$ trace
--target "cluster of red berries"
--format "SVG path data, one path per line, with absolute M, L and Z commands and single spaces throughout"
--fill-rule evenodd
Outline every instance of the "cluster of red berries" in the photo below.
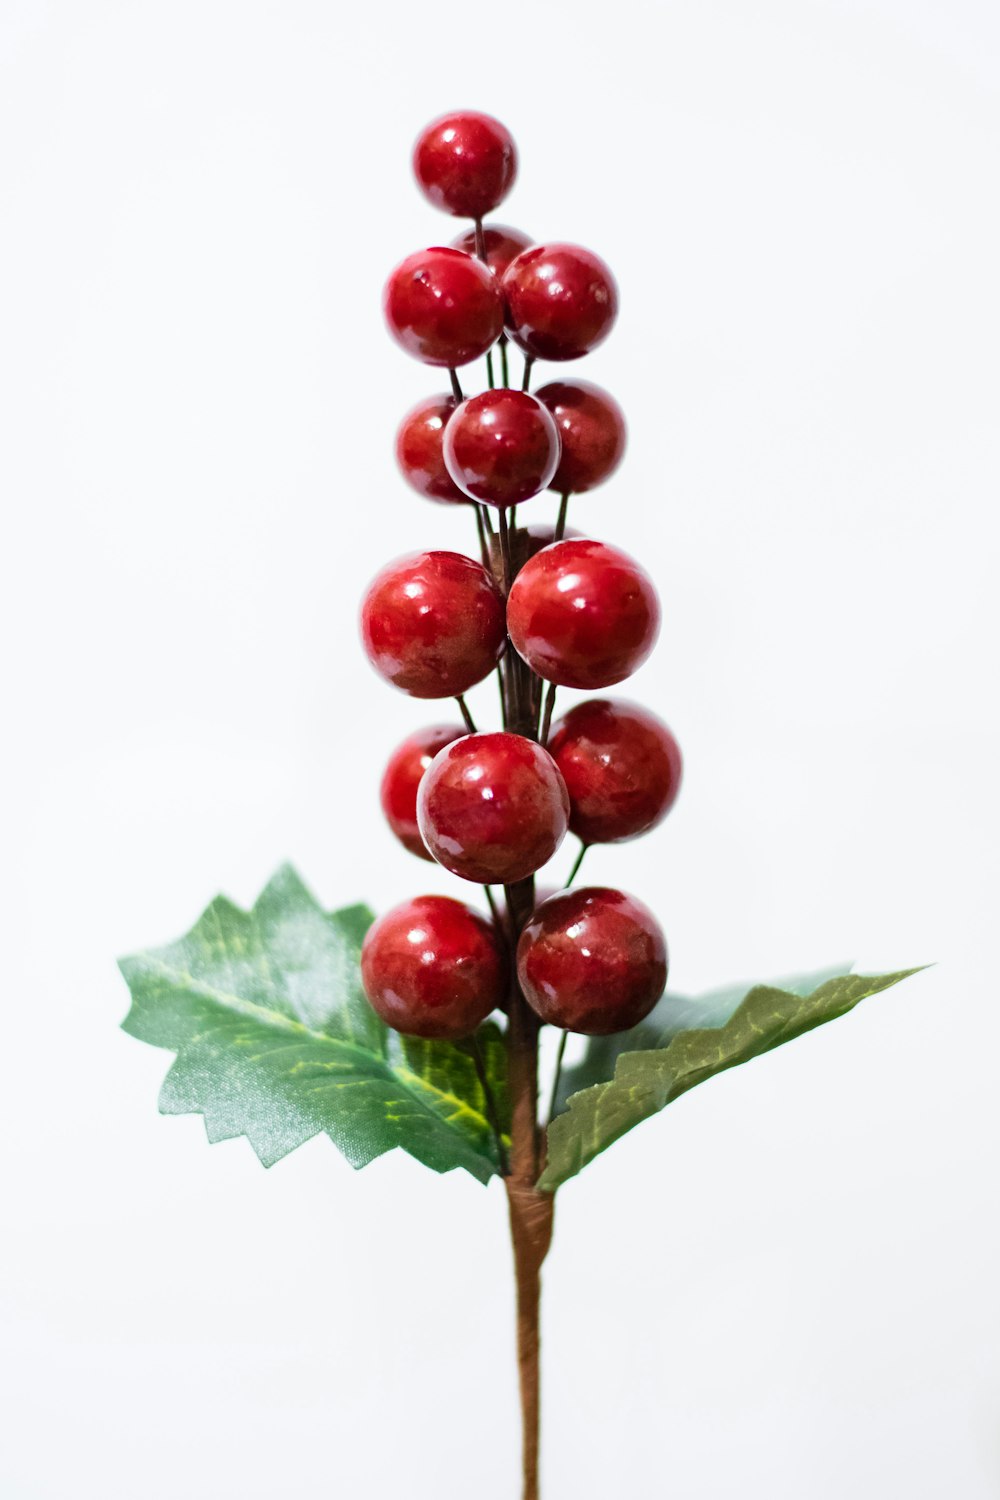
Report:
M 435 724 L 411 736 L 393 753 L 383 777 L 380 801 L 391 828 L 408 850 L 486 888 L 493 919 L 452 898 L 425 896 L 400 905 L 372 925 L 364 945 L 361 974 L 370 1003 L 389 1025 L 406 1034 L 457 1039 L 470 1035 L 492 1010 L 507 1008 L 513 961 L 521 994 L 540 1019 L 579 1033 L 604 1034 L 637 1025 L 662 994 L 668 966 L 663 932 L 642 902 L 609 888 L 566 889 L 534 905 L 533 880 L 571 830 L 586 846 L 630 840 L 658 825 L 674 803 L 681 776 L 681 754 L 669 729 L 649 712 L 618 699 L 588 699 L 551 724 L 556 685 L 590 691 L 619 684 L 646 659 L 659 633 L 659 602 L 649 577 L 629 555 L 564 529 L 568 497 L 595 488 L 616 470 L 626 445 L 623 412 L 608 393 L 588 382 L 561 379 L 529 393 L 533 363 L 576 359 L 598 346 L 615 322 L 619 297 L 610 269 L 592 252 L 567 243 L 534 244 L 517 229 L 482 222 L 511 189 L 518 165 L 513 139 L 499 121 L 465 111 L 438 119 L 419 136 L 412 158 L 419 187 L 436 207 L 474 222 L 451 246 L 419 250 L 402 261 L 387 281 L 383 307 L 390 333 L 422 363 L 449 369 L 452 390 L 419 402 L 399 427 L 395 451 L 403 477 L 425 498 L 474 510 L 481 559 L 449 551 L 419 552 L 391 562 L 372 582 L 362 604 L 361 631 L 369 661 L 387 681 L 417 699 L 457 698 L 465 723 Z M 495 670 L 500 674 L 503 732 L 477 733 L 463 695 Z M 562 497 L 556 526 L 520 526 L 515 509 L 550 488 Z M 457 371 L 485 355 L 489 389 L 465 399 Z M 509 344 L 525 356 L 521 389 L 509 385 Z M 505 919 L 489 888 L 501 884 L 508 900 Z

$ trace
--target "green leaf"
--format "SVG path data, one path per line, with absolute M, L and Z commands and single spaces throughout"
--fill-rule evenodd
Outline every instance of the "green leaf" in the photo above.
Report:
M 718 1073 L 743 1063 L 853 1009 L 862 999 L 886 989 L 920 970 L 914 969 L 878 976 L 856 976 L 840 968 L 770 984 L 728 987 L 695 1000 L 666 995 L 647 1020 L 629 1032 L 591 1041 L 581 1062 L 569 1071 L 560 1097 L 566 1111 L 555 1117 L 548 1131 L 548 1159 L 538 1187 L 553 1192 L 620 1137 L 691 1088 Z
M 397 1146 L 439 1173 L 462 1167 L 484 1183 L 498 1170 L 496 1146 L 474 1060 L 460 1045 L 405 1038 L 386 1027 L 367 1002 L 360 984 L 359 949 L 373 914 L 361 905 L 326 914 L 288 866 L 274 876 L 249 914 L 220 896 L 210 905 L 188 935 L 176 943 L 122 960 L 120 966 L 132 994 L 132 1007 L 122 1026 L 130 1035 L 177 1053 L 160 1095 L 160 1111 L 166 1114 L 201 1113 L 211 1142 L 244 1135 L 267 1167 L 323 1131 L 357 1168 Z M 505 1053 L 500 1031 L 489 1022 L 477 1035 L 503 1128 L 508 1118 Z

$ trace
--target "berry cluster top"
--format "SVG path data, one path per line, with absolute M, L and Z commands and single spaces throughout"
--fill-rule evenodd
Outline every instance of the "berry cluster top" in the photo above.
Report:
M 412 155 L 417 184 L 436 209 L 473 222 L 450 243 L 412 252 L 388 276 L 383 302 L 386 325 L 401 348 L 424 364 L 448 370 L 450 389 L 424 397 L 402 418 L 395 451 L 402 478 L 424 499 L 472 511 L 479 555 L 425 550 L 392 561 L 372 580 L 361 606 L 361 635 L 370 662 L 384 679 L 414 698 L 456 700 L 461 721 L 435 723 L 407 737 L 391 756 L 382 779 L 381 804 L 390 827 L 408 851 L 484 888 L 490 917 L 448 897 L 428 896 L 404 903 L 375 923 L 364 944 L 363 979 L 370 1002 L 389 1024 L 408 1034 L 455 1039 L 469 1035 L 493 1011 L 527 1005 L 535 1020 L 599 1035 L 636 1025 L 660 998 L 668 971 L 665 939 L 655 916 L 636 898 L 606 887 L 569 889 L 584 852 L 592 844 L 625 842 L 657 827 L 674 804 L 681 778 L 681 754 L 669 729 L 654 714 L 618 698 L 587 698 L 552 723 L 557 687 L 593 692 L 620 684 L 646 660 L 658 637 L 661 608 L 644 568 L 622 550 L 566 529 L 569 497 L 596 489 L 617 472 L 627 444 L 624 415 L 614 397 L 590 381 L 559 378 L 530 391 L 536 361 L 563 363 L 588 355 L 610 334 L 618 313 L 618 289 L 608 265 L 591 250 L 565 241 L 537 244 L 518 228 L 483 221 L 507 196 L 517 177 L 518 153 L 508 129 L 488 115 L 468 111 L 444 115 L 421 132 Z M 581 851 L 567 885 L 536 905 L 533 881 L 571 832 L 580 839 Z M 464 695 L 495 672 L 499 680 L 502 726 L 480 733 Z M 555 521 L 524 525 L 519 512 L 549 490 L 560 497 Z M 483 359 L 486 389 L 465 395 L 465 369 Z M 521 379 L 511 380 L 511 348 L 522 355 Z

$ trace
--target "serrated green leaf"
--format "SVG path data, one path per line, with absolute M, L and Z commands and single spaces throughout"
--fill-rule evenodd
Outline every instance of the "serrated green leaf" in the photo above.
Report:
M 246 1135 L 263 1165 L 269 1166 L 317 1134 L 326 1133 L 356 1168 L 398 1146 L 439 1173 L 462 1167 L 484 1183 L 498 1170 L 496 1146 L 474 1060 L 462 1046 L 402 1037 L 385 1026 L 369 1005 L 360 984 L 359 958 L 362 939 L 373 918 L 364 905 L 325 914 L 291 868 L 285 867 L 273 878 L 249 913 L 220 897 L 211 904 L 188 935 L 176 943 L 120 961 L 133 999 L 123 1026 L 133 1037 L 177 1052 L 160 1094 L 160 1110 L 165 1114 L 202 1113 L 210 1142 Z M 500 1031 L 489 1023 L 477 1033 L 492 1091 L 505 1129 L 507 1116 L 505 1052 Z
M 566 1108 L 549 1127 L 547 1165 L 538 1186 L 552 1192 L 623 1135 L 693 1087 L 720 1072 L 747 1061 L 850 1011 L 862 1000 L 918 972 L 917 968 L 881 976 L 859 976 L 838 969 L 766 985 L 728 987 L 695 1000 L 674 996 L 665 997 L 646 1021 L 631 1031 L 607 1038 L 593 1039 L 580 1063 L 569 1071 L 561 1096 Z

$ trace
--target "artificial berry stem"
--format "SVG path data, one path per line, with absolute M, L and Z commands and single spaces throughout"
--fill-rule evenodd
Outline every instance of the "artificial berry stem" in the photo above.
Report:
M 508 341 L 505 335 L 501 333 L 500 340 L 500 353 L 503 384 L 505 388 L 509 388 L 510 382 L 509 378 L 508 355 Z
M 543 717 L 539 737 L 539 742 L 543 747 L 547 745 L 556 696 L 556 683 L 550 683 L 545 698 Z
M 553 1077 L 546 1128 L 547 1132 L 555 1116 L 558 1099 L 558 1095 L 564 1056 L 569 1032 L 564 1030 L 560 1038 Z
M 474 504 L 474 508 L 482 562 L 487 571 L 490 567 L 490 555 L 488 538 L 484 518 L 484 508 Z
M 506 509 L 502 507 L 498 510 L 499 526 L 499 531 L 503 571 L 503 583 L 505 595 L 509 593 L 513 577 L 508 522 Z
M 528 392 L 530 387 L 531 374 L 534 361 L 533 356 L 526 356 L 525 361 L 521 388 L 522 392 Z
M 553 542 L 559 542 L 564 538 L 567 515 L 569 498 L 569 493 L 564 493 L 561 497 L 557 520 L 553 538 Z
M 575 860 L 564 888 L 567 889 L 571 887 L 580 869 L 588 848 L 587 844 L 581 842 L 580 848 Z
M 466 725 L 471 734 L 477 733 L 477 728 L 466 703 L 464 695 L 458 695 L 456 699 Z
M 461 403 L 464 398 L 462 389 L 455 368 L 449 368 L 449 375 L 453 394 L 456 401 Z

